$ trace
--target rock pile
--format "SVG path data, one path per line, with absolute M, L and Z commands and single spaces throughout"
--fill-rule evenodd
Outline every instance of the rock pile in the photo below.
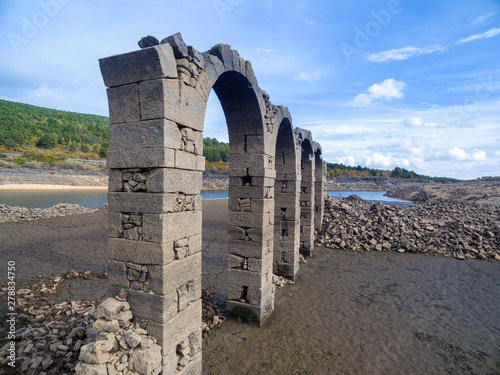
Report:
M 226 319 L 224 315 L 226 309 L 215 302 L 214 301 L 214 297 L 208 289 L 202 288 L 202 326 L 203 338 L 211 335 L 212 330 L 219 328 Z
M 125 299 L 126 295 L 123 289 L 119 296 L 107 299 L 97 307 L 95 321 L 92 326 L 90 337 L 94 337 L 95 341 L 82 346 L 80 350 L 79 362 L 76 366 L 76 374 L 80 375 L 103 374 L 101 375 L 130 374 L 153 375 L 161 373 L 162 359 L 161 348 L 152 337 L 148 336 L 147 331 L 132 323 L 133 316 L 128 303 Z
M 89 213 L 97 211 L 97 209 L 93 209 L 82 207 L 77 204 L 61 203 L 45 209 L 36 208 L 32 209 L 23 207 L 11 206 L 0 204 L 0 223 L 9 221 L 32 220 L 59 216 L 63 216 L 72 214 Z
M 337 249 L 347 249 L 359 251 L 387 251 L 432 253 L 455 257 L 459 259 L 472 258 L 482 259 L 493 258 L 500 260 L 500 208 L 490 205 L 458 202 L 439 199 L 435 201 L 405 206 L 376 204 L 366 201 L 352 194 L 349 198 L 337 199 L 328 198 L 325 203 L 325 216 L 322 230 L 317 235 L 316 244 Z
M 15 347 L 16 353 L 15 374 L 70 374 L 74 372 L 81 346 L 86 342 L 86 336 L 89 326 L 93 321 L 91 315 L 95 308 L 94 302 L 76 301 L 64 301 L 58 304 L 51 300 L 51 296 L 57 293 L 57 288 L 64 279 L 58 276 L 48 279 L 41 279 L 25 288 L 17 290 L 15 312 L 16 326 Z M 0 348 L 0 362 L 5 368 L 13 369 L 7 366 L 9 341 Z M 2 338 L 6 340 L 8 336 L 5 331 L 6 327 L 2 327 Z M 8 287 L 2 287 L 2 294 L 7 293 Z

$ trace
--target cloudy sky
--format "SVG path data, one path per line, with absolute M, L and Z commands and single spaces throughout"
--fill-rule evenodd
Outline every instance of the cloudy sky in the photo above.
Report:
M 252 63 L 260 86 L 270 94 L 273 103 L 289 106 L 295 126 L 311 130 L 315 139 L 321 143 L 326 161 L 392 170 L 396 165 L 422 174 L 469 179 L 500 173 L 500 0 L 315 0 L 191 0 L 181 1 L 159 0 L 1 0 L 0 8 L 0 98 L 46 107 L 107 116 L 107 101 L 97 59 L 138 49 L 137 42 L 142 36 L 153 35 L 160 39 L 181 31 L 186 43 L 203 52 L 220 43 L 229 44 Z M 205 135 L 227 141 L 227 132 L 222 111 L 215 95 L 211 95 L 205 121 Z

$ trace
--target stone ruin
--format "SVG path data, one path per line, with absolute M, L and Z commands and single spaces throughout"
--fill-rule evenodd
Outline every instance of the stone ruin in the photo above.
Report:
M 153 37 L 142 38 L 137 51 L 101 59 L 100 66 L 108 94 L 110 126 L 110 147 L 107 158 L 110 171 L 108 202 L 109 212 L 109 265 L 110 295 L 116 295 L 124 288 L 137 325 L 145 329 L 162 349 L 162 374 L 201 374 L 201 351 L 190 358 L 190 363 L 179 365 L 178 347 L 187 342 L 201 342 L 202 303 L 201 298 L 202 205 L 201 201 L 202 175 L 205 165 L 203 154 L 203 124 L 208 97 L 213 88 L 220 101 L 227 121 L 230 147 L 228 241 L 228 316 L 250 324 L 262 325 L 274 309 L 273 274 L 295 279 L 299 268 L 299 254 L 313 256 L 314 230 L 322 227 L 326 173 L 320 145 L 312 139 L 311 132 L 293 127 L 291 115 L 286 107 L 273 105 L 268 94 L 259 87 L 250 62 L 246 61 L 228 45 L 218 44 L 204 54 L 185 44 L 179 33 L 160 41 Z

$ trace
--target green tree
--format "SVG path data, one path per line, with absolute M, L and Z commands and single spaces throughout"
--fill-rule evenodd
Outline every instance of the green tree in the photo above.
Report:
M 53 133 L 48 133 L 50 134 L 45 133 L 39 140 L 38 139 L 37 146 L 42 148 L 49 149 L 56 147 L 58 143 L 58 138 L 57 134 Z

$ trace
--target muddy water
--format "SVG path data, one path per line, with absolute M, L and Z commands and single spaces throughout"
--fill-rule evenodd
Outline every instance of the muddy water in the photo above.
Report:
M 356 253 L 316 248 L 314 258 L 301 265 L 300 278 L 296 284 L 277 290 L 275 312 L 266 328 L 249 327 L 230 321 L 204 341 L 204 374 L 500 374 L 500 261 L 459 260 L 422 254 L 376 253 Z M 226 205 L 205 203 L 212 214 L 204 216 L 204 286 L 212 285 L 214 291 L 224 295 L 225 240 L 223 235 Z

